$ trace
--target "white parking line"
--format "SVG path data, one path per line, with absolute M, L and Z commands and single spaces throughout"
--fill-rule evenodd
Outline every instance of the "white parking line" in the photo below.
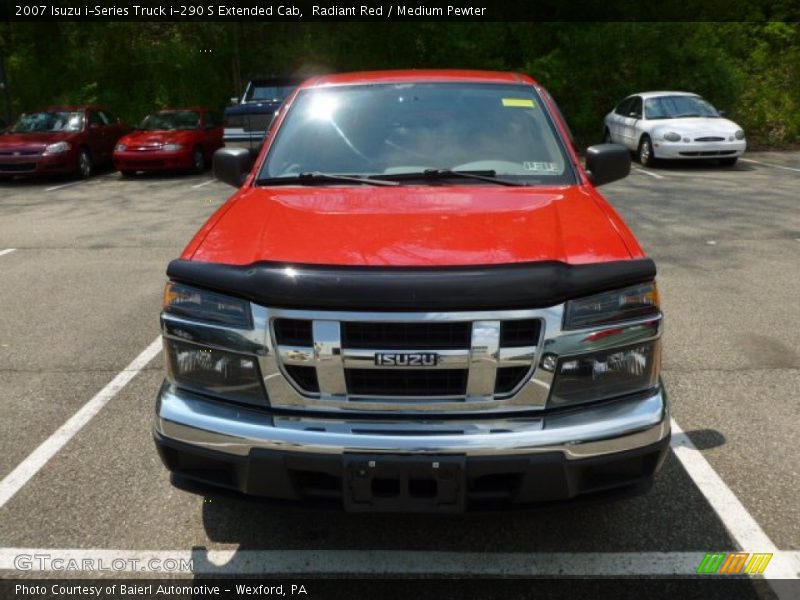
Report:
M 757 164 L 764 166 L 796 172 L 800 172 L 800 168 L 789 167 L 781 165 L 774 164 L 772 163 L 768 163 L 752 159 L 740 158 L 741 161 L 746 162 Z
M 81 181 L 76 181 L 60 185 L 47 188 L 44 190 L 47 192 L 55 191 L 61 189 L 78 185 L 86 182 L 88 180 L 79 180 Z
M 673 432 L 671 447 L 676 456 L 742 551 L 749 552 L 763 552 L 777 554 L 778 550 L 776 546 L 732 491 L 725 483 L 680 427 L 673 418 L 671 423 Z M 792 557 L 773 560 L 764 576 L 770 579 L 790 579 L 800 577 L 800 563 L 796 554 Z
M 632 167 L 632 170 L 636 172 L 651 176 L 652 177 L 658 179 L 664 179 L 664 176 L 661 175 L 647 170 L 636 167 Z
M 212 179 L 196 185 L 194 185 L 191 187 L 195 189 L 208 185 L 217 181 L 216 179 Z
M 694 575 L 706 552 L 635 552 L 519 553 L 358 550 L 207 550 L 201 547 L 190 550 L 165 551 L 92 549 L 0 548 L 0 570 L 20 570 L 21 566 L 33 572 L 52 571 L 51 566 L 74 564 L 74 571 L 82 564 L 114 566 L 114 572 L 142 572 L 156 563 L 172 573 L 233 575 L 252 574 L 330 574 L 387 575 L 473 575 L 496 576 L 633 576 Z M 800 560 L 800 551 L 778 552 L 767 565 L 765 576 L 776 561 L 789 562 Z
M 0 250 L 0 256 L 1 256 L 12 253 L 17 249 L 13 248 L 7 248 L 9 249 Z
M 159 336 L 127 366 L 90 400 L 26 458 L 0 482 L 0 508 L 6 504 L 59 450 L 67 444 L 78 431 L 83 427 L 130 381 L 161 351 L 161 340 Z

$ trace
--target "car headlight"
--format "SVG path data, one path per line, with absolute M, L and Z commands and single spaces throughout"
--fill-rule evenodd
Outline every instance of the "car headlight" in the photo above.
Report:
M 174 282 L 170 282 L 164 287 L 163 310 L 176 315 L 207 322 L 227 325 L 241 329 L 252 329 L 250 303 L 244 300 Z
M 117 144 L 115 147 L 114 151 L 118 152 L 122 152 L 126 150 L 127 150 L 127 146 L 124 144 Z
M 745 134 L 743 130 L 740 129 L 736 131 L 734 135 L 737 140 L 742 140 L 745 138 Z
M 578 404 L 606 399 L 632 394 L 654 388 L 657 384 L 660 366 L 660 339 L 624 348 L 612 349 L 581 356 L 561 357 L 558 362 L 549 398 L 548 405 L 554 407 Z
M 267 401 L 256 357 L 215 347 L 200 345 L 187 340 L 181 340 L 165 337 L 164 342 L 168 380 L 181 388 L 237 402 L 264 405 Z M 244 300 L 170 281 L 164 291 L 163 308 L 166 313 L 212 324 L 241 329 L 252 329 L 250 303 Z
M 659 314 L 659 301 L 656 283 L 654 281 L 568 301 L 566 305 L 564 324 L 564 329 L 577 329 L 640 318 Z
M 181 151 L 184 147 L 183 145 L 179 144 L 169 143 L 170 144 L 165 144 L 160 148 L 164 151 L 169 152 L 176 152 Z
M 49 154 L 47 155 L 64 153 L 70 150 L 71 146 L 68 142 L 63 141 L 50 144 L 45 147 L 44 154 Z
M 266 398 L 256 357 L 203 346 L 167 338 L 164 342 L 168 380 L 178 386 L 198 393 L 211 395 L 236 402 L 260 405 L 266 405 Z
M 668 141 L 673 142 L 679 142 L 681 139 L 681 135 L 675 132 L 669 132 L 665 134 L 664 134 L 663 138 Z

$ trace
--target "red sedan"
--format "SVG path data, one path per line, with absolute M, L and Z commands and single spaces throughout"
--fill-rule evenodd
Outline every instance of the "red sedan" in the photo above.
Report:
M 41 111 L 22 114 L 18 121 L 4 133 L 0 134 L 0 178 L 9 178 L 15 175 L 52 174 L 75 174 L 83 178 L 89 177 L 97 165 L 110 163 L 113 149 L 118 139 L 130 129 L 107 109 L 94 106 L 74 106 L 70 107 L 53 107 Z
M 188 170 L 195 172 L 202 172 L 210 162 L 213 153 L 223 145 L 223 130 L 220 117 L 214 112 L 204 108 L 187 108 L 185 109 L 166 109 L 152 113 L 145 118 L 138 129 L 118 141 L 113 154 L 114 166 L 125 175 L 132 175 L 139 171 Z

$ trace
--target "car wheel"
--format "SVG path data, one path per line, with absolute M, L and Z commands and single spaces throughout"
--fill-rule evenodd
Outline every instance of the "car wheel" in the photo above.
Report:
M 605 128 L 603 139 L 603 143 L 609 144 L 614 142 L 613 141 L 613 140 L 609 130 Z
M 77 174 L 81 179 L 85 179 L 91 176 L 93 168 L 91 157 L 87 149 L 84 149 L 79 150 L 77 162 Z
M 724 158 L 719 160 L 720 164 L 724 166 L 733 166 L 737 163 L 738 157 L 731 157 L 727 158 Z
M 643 135 L 640 141 L 638 149 L 638 158 L 640 163 L 644 166 L 652 166 L 655 164 L 655 160 L 652 143 L 648 135 Z
M 192 169 L 194 173 L 202 173 L 205 169 L 205 159 L 202 150 L 199 148 L 195 148 L 193 156 L 193 164 Z

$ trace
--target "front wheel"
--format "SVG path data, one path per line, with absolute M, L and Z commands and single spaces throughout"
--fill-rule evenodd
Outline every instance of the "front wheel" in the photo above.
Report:
M 193 160 L 192 171 L 197 174 L 203 173 L 205 169 L 205 159 L 202 150 L 199 148 L 195 148 L 193 156 Z
M 655 163 L 655 160 L 652 143 L 649 136 L 645 135 L 640 140 L 638 151 L 638 158 L 640 163 L 644 166 L 652 167 Z
M 87 149 L 81 149 L 78 154 L 77 165 L 77 174 L 79 178 L 86 179 L 91 176 L 93 167 L 90 154 Z

